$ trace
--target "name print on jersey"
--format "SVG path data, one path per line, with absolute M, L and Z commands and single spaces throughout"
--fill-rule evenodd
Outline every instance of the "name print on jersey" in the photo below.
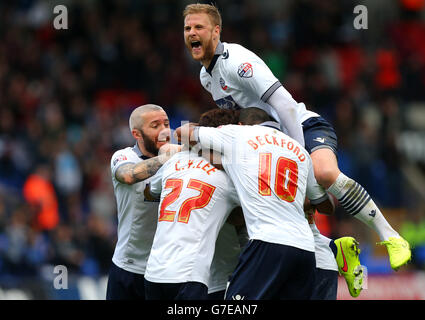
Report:
M 217 171 L 217 168 L 213 167 L 211 164 L 204 160 L 200 160 L 195 161 L 195 160 L 188 159 L 187 162 L 182 163 L 179 159 L 175 164 L 175 170 L 178 171 L 190 169 L 200 169 L 204 171 L 209 175 Z
M 263 146 L 267 144 L 271 145 L 280 146 L 281 148 L 285 148 L 294 153 L 302 163 L 306 158 L 305 154 L 301 151 L 302 150 L 291 141 L 287 142 L 284 138 L 279 138 L 273 135 L 266 134 L 263 136 L 257 136 L 255 137 L 255 141 L 251 139 L 247 141 L 248 145 L 249 145 L 255 150 L 259 148 L 259 146 Z

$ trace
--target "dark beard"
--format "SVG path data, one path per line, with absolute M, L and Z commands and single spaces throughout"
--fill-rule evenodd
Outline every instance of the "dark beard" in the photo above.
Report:
M 206 44 L 204 46 L 205 53 L 204 56 L 202 60 L 212 60 L 212 59 L 214 56 L 214 50 L 212 40 L 211 40 Z
M 141 134 L 144 142 L 144 146 L 147 151 L 157 157 L 159 150 L 156 145 L 156 142 L 145 135 L 143 131 L 141 129 Z

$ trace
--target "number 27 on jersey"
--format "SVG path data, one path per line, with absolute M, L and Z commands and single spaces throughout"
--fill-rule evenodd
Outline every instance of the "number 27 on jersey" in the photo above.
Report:
M 193 210 L 202 208 L 208 205 L 215 190 L 215 187 L 207 183 L 195 179 L 191 179 L 185 188 L 193 189 L 199 191 L 199 195 L 187 198 L 180 207 L 177 217 L 177 222 L 188 223 L 192 209 Z M 159 221 L 166 221 L 173 222 L 177 212 L 172 210 L 167 210 L 167 207 L 176 201 L 181 195 L 183 188 L 184 181 L 181 179 L 167 179 L 165 183 L 165 189 L 171 189 L 171 192 L 165 196 L 161 204 L 160 210 Z

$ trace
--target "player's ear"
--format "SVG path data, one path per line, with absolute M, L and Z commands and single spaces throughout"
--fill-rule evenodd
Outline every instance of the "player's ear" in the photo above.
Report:
M 220 26 L 218 25 L 216 25 L 214 29 L 214 33 L 216 34 L 217 38 L 218 40 L 220 36 Z
M 137 140 L 140 139 L 142 139 L 142 136 L 140 130 L 136 129 L 133 129 L 131 132 L 133 137 Z

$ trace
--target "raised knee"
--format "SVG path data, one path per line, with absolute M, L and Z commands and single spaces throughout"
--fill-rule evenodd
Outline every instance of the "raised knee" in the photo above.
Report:
M 321 167 L 317 168 L 314 168 L 314 171 L 315 177 L 318 183 L 323 187 L 327 189 L 328 188 L 335 182 L 339 174 L 339 170 L 335 170 L 334 168 L 328 167 Z

